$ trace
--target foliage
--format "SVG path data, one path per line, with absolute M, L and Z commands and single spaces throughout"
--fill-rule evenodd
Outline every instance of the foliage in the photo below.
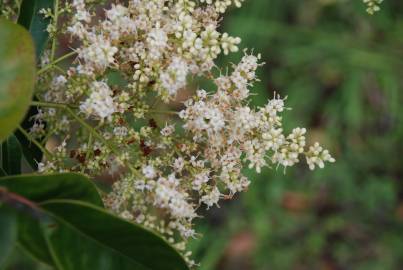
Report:
M 44 31 L 48 26 L 50 22 L 50 18 L 46 18 L 38 14 L 41 9 L 53 9 L 54 0 L 23 0 L 20 7 L 20 12 L 18 18 L 18 23 L 27 29 L 32 35 L 34 41 L 35 47 L 36 56 L 38 60 L 43 51 L 45 47 L 48 40 L 49 33 L 46 31 Z
M 22 119 L 30 102 L 33 90 L 35 77 L 35 59 L 33 53 L 34 47 L 29 34 L 24 28 L 18 25 L 14 24 L 7 20 L 0 18 L 0 40 L 3 40 L 0 44 L 0 56 L 2 60 L 0 63 L 0 124 L 1 128 L 0 133 L 0 141 L 2 141 L 10 135 Z
M 2 218 L 7 234 L 7 228 L 12 229 L 18 228 L 18 243 L 21 247 L 39 261 L 56 269 L 88 269 L 92 267 L 99 269 L 163 269 L 167 266 L 173 269 L 187 269 L 186 264 L 179 254 L 167 243 L 157 235 L 139 226 L 117 217 L 105 211 L 98 191 L 88 178 L 77 174 L 69 173 L 65 174 L 45 175 L 24 175 L 4 177 L 0 179 L 0 191 Z M 14 234 L 10 233 L 3 236 L 2 244 L 5 248 L 14 246 L 7 241 L 16 241 L 17 239 L 7 239 Z M 18 225 L 14 222 L 17 215 Z M 159 260 L 155 260 L 153 256 L 158 256 Z M 3 213 L 12 213 L 7 215 Z

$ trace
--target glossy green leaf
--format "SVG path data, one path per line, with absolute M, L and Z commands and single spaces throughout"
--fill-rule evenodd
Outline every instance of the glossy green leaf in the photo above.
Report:
M 14 135 L 10 135 L 2 144 L 1 146 L 2 166 L 3 171 L 8 175 L 13 175 L 20 174 L 21 172 L 21 164 L 22 152 L 20 144 L 16 137 Z
M 12 176 L 0 178 L 0 185 L 8 189 L 8 191 L 18 194 L 34 202 L 39 203 L 53 199 L 73 199 L 87 202 L 103 207 L 102 200 L 94 184 L 88 178 L 83 175 L 75 173 L 62 173 L 58 174 L 41 175 L 37 174 Z
M 109 269 L 134 269 L 141 270 L 145 269 L 160 270 L 170 269 L 175 270 L 188 269 L 182 257 L 166 242 L 158 236 L 142 227 L 126 221 L 111 214 L 103 209 L 84 202 L 69 200 L 54 200 L 40 204 L 56 221 L 56 225 L 48 226 L 45 233 L 52 256 L 57 268 L 66 270 Z
M 74 199 L 91 203 L 103 207 L 102 201 L 94 184 L 86 177 L 80 174 L 72 173 L 61 173 L 63 174 L 41 175 L 30 175 L 8 176 L 0 179 L 0 187 L 4 187 L 9 191 L 17 194 L 34 202 L 39 203 L 53 199 Z M 18 239 L 24 249 L 37 259 L 46 264 L 52 265 L 53 261 L 48 251 L 43 233 L 40 226 L 40 220 L 36 217 L 30 217 L 36 215 L 29 211 L 19 215 Z
M 0 204 L 0 269 L 1 269 L 7 258 L 10 254 L 15 245 L 17 238 L 17 228 L 16 217 L 15 213 L 5 206 Z
M 29 106 L 33 91 L 35 80 L 35 62 L 34 47 L 31 36 L 24 28 L 5 19 L 0 19 L 0 84 L 0 142 L 8 137 L 20 123 L 24 116 Z
M 26 28 L 31 33 L 34 40 L 36 51 L 38 60 L 47 43 L 49 35 L 46 30 L 50 20 L 49 18 L 44 18 L 43 14 L 39 14 L 40 9 L 53 9 L 54 1 L 52 0 L 23 0 L 21 5 L 18 23 Z
M 54 264 L 52 257 L 48 249 L 45 237 L 43 231 L 43 225 L 40 223 L 46 223 L 46 221 L 43 221 L 25 212 L 18 215 L 18 242 L 20 247 L 27 253 L 38 261 L 44 264 L 51 266 Z

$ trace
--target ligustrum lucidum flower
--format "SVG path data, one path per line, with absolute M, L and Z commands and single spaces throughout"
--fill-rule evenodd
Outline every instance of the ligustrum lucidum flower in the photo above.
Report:
M 366 11 L 371 15 L 380 10 L 380 4 L 384 1 L 382 0 L 363 0 L 363 1 L 367 6 L 367 7 Z
M 107 207 L 124 218 L 143 225 L 158 232 L 188 257 L 189 264 L 193 263 L 185 249 L 186 239 L 197 236 L 192 226 L 200 207 L 210 208 L 219 204 L 220 198 L 229 197 L 248 188 L 250 181 L 242 172 L 245 167 L 254 168 L 259 174 L 264 167 L 275 166 L 289 167 L 299 163 L 304 155 L 310 169 L 322 168 L 325 162 L 335 162 L 329 152 L 316 143 L 312 146 L 306 146 L 306 129 L 297 127 L 289 133 L 282 128 L 282 114 L 286 111 L 285 100 L 276 95 L 263 106 L 254 108 L 249 105 L 250 89 L 257 80 L 256 71 L 262 64 L 259 55 L 254 55 L 245 50 L 240 63 L 231 65 L 224 74 L 214 64 L 219 55 L 237 51 L 241 39 L 218 31 L 220 18 L 230 5 L 240 6 L 242 1 L 220 0 L 130 0 L 126 6 L 117 1 L 102 12 L 101 18 L 95 16 L 95 1 L 74 0 L 60 10 L 67 19 L 54 34 L 69 35 L 73 44 L 80 44 L 73 50 L 76 58 L 66 72 L 60 69 L 52 69 L 40 75 L 38 97 L 42 104 L 31 131 L 32 136 L 41 137 L 48 133 L 57 135 L 64 140 L 48 158 L 39 164 L 41 172 L 62 171 L 79 171 L 95 177 L 106 171 L 118 179 L 104 199 Z M 199 78 L 210 80 L 214 86 L 209 89 L 200 89 L 186 98 L 179 109 L 173 111 L 168 108 L 177 108 L 179 95 L 182 99 Z M 46 67 L 52 59 L 52 52 L 44 54 L 41 65 Z

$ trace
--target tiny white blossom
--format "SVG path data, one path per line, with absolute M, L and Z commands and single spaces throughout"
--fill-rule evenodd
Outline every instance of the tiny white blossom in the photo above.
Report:
M 94 81 L 91 85 L 91 93 L 89 97 L 80 106 L 80 110 L 87 115 L 95 115 L 102 119 L 109 118 L 116 110 L 114 101 L 112 97 L 112 92 L 109 87 L 105 82 L 99 81 Z
M 186 79 L 188 72 L 188 66 L 186 62 L 180 58 L 176 57 L 174 57 L 168 67 L 165 71 L 161 73 L 160 78 L 162 86 L 163 87 L 167 90 L 169 95 L 174 96 L 175 96 L 178 90 L 182 88 L 186 85 Z
M 207 208 L 209 208 L 213 206 L 214 205 L 218 205 L 218 202 L 220 198 L 220 194 L 221 195 L 218 188 L 216 187 L 214 187 L 211 191 L 201 197 L 201 202 L 202 202 L 207 205 Z
M 160 131 L 161 135 L 166 136 L 168 136 L 172 134 L 175 130 L 175 129 L 174 125 L 167 125 Z
M 155 178 L 157 175 L 157 173 L 155 169 L 152 165 L 147 165 L 142 168 L 142 172 L 146 178 L 151 179 Z
M 86 65 L 89 65 L 96 69 L 104 70 L 113 63 L 115 62 L 114 55 L 118 52 L 118 48 L 112 46 L 110 41 L 102 36 L 96 36 L 91 40 L 91 44 L 89 46 L 79 50 L 79 57 L 83 59 L 86 63 Z

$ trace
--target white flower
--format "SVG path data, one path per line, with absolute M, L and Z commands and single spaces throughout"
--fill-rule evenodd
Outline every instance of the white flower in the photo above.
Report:
M 79 57 L 83 59 L 87 63 L 85 64 L 94 67 L 92 68 L 103 70 L 110 66 L 115 61 L 114 56 L 118 51 L 117 47 L 112 46 L 110 41 L 102 36 L 95 36 L 91 41 L 90 45 L 87 47 L 85 47 L 79 51 Z
M 309 147 L 309 151 L 306 155 L 306 160 L 308 165 L 311 170 L 315 169 L 315 165 L 316 165 L 320 168 L 324 168 L 324 161 L 331 162 L 331 163 L 335 162 L 335 159 L 330 155 L 328 150 L 324 149 L 316 142 L 314 145 Z
M 265 107 L 264 109 L 266 113 L 267 113 L 271 116 L 273 116 L 277 115 L 277 113 L 283 112 L 284 108 L 284 100 L 279 98 L 280 97 L 276 97 L 273 99 L 269 100 L 269 101 Z
M 122 18 L 128 15 L 128 9 L 125 7 L 119 4 L 118 5 L 112 4 L 112 5 L 111 9 L 107 10 L 106 11 L 106 16 L 109 20 L 117 22 L 118 21 Z
M 249 164 L 249 168 L 255 168 L 257 173 L 261 173 L 261 168 L 265 166 L 267 164 L 265 158 L 265 150 L 262 144 L 259 140 L 255 139 L 251 140 L 249 140 L 245 142 L 243 146 L 245 150 L 246 155 L 246 159 L 250 162 Z
M 218 205 L 218 202 L 220 198 L 221 193 L 217 187 L 214 187 L 211 191 L 201 197 L 200 201 L 207 205 L 207 209 L 208 209 L 214 205 Z
M 118 137 L 123 137 L 127 136 L 128 132 L 128 129 L 125 127 L 115 127 L 113 131 L 114 135 Z
M 131 220 L 133 219 L 133 215 L 128 211 L 127 210 L 123 211 L 120 215 L 121 217 L 127 220 Z
M 227 34 L 229 33 L 224 33 L 221 38 L 221 46 L 223 50 L 223 52 L 226 56 L 229 52 L 237 52 L 239 47 L 235 46 L 241 42 L 241 39 L 238 37 L 232 37 Z
M 52 162 L 39 162 L 38 165 L 38 172 L 42 173 L 46 173 L 53 172 L 56 170 L 56 167 L 54 163 Z
M 384 1 L 382 0 L 363 0 L 363 1 L 367 6 L 367 12 L 371 15 L 380 10 L 380 9 L 379 5 Z
M 204 90 L 202 89 L 197 91 L 197 96 L 201 99 L 205 99 L 207 96 L 207 92 Z
M 184 167 L 185 163 L 183 158 L 181 157 L 177 158 L 174 161 L 173 167 L 176 172 L 181 172 Z
M 171 135 L 175 130 L 175 126 L 173 125 L 167 125 L 160 131 L 161 135 L 166 136 L 164 137 Z
M 91 21 L 91 16 L 87 10 L 86 9 L 84 0 L 73 0 L 72 5 L 76 10 L 76 11 L 74 14 L 74 20 L 78 21 L 82 21 L 88 23 Z
M 233 4 L 237 7 L 241 7 L 241 5 L 244 0 L 199 0 L 203 3 L 205 2 L 208 4 L 214 4 L 214 6 L 217 11 L 217 12 L 224 13 L 228 7 L 232 5 Z
M 235 120 L 233 121 L 235 128 L 242 129 L 242 132 L 246 132 L 257 127 L 259 124 L 259 119 L 255 113 L 248 107 L 239 107 L 234 113 Z
M 174 96 L 175 96 L 178 90 L 186 86 L 186 79 L 188 72 L 188 66 L 186 62 L 182 59 L 178 57 L 174 57 L 166 70 L 167 71 L 162 72 L 160 76 L 161 83 L 163 88 L 167 90 L 169 95 Z
M 88 11 L 84 10 L 78 10 L 76 14 L 75 12 L 75 18 L 79 21 L 90 22 L 91 18 L 91 17 Z
M 152 165 L 147 165 L 142 168 L 142 172 L 146 178 L 151 179 L 155 178 L 157 175 L 157 173 L 155 169 Z
M 241 60 L 239 64 L 235 68 L 233 72 L 230 77 L 231 80 L 235 86 L 234 97 L 237 99 L 243 100 L 249 96 L 249 92 L 248 87 L 252 82 L 256 80 L 256 76 L 255 71 L 259 65 L 258 60 L 260 59 L 260 55 L 256 56 L 252 55 L 248 55 L 246 54 Z
M 53 79 L 51 84 L 51 88 L 55 90 L 59 90 L 62 87 L 67 83 L 67 80 L 65 76 L 61 75 L 58 76 L 54 78 Z
M 137 31 L 137 26 L 136 21 L 130 18 L 129 9 L 121 5 L 114 5 L 113 3 L 111 9 L 106 10 L 106 16 L 108 20 L 103 21 L 103 31 L 109 32 L 109 37 L 113 40 L 119 40 L 123 36 L 133 34 Z
M 93 81 L 90 88 L 91 92 L 90 97 L 85 100 L 80 106 L 80 110 L 87 115 L 95 115 L 102 119 L 110 118 L 112 114 L 116 111 L 116 107 L 114 101 L 112 97 L 112 92 L 109 87 L 105 82 L 99 81 Z
M 187 121 L 184 127 L 190 130 L 206 131 L 210 134 L 221 130 L 225 125 L 225 121 L 223 113 L 220 109 L 212 106 L 208 106 L 205 102 L 199 101 L 193 105 L 188 108 L 188 113 L 183 113 L 179 115 L 182 117 L 186 117 Z
M 84 25 L 80 22 L 77 22 L 73 24 L 69 26 L 68 25 L 67 31 L 73 35 L 78 37 L 78 38 L 82 39 L 87 36 L 88 33 Z
M 283 130 L 280 128 L 271 128 L 271 129 L 263 133 L 262 132 L 262 137 L 264 145 L 266 151 L 271 150 L 277 151 L 285 142 L 285 138 L 283 134 Z
M 193 185 L 193 189 L 196 190 L 200 190 L 203 184 L 207 183 L 210 179 L 209 178 L 209 174 L 208 172 L 204 172 L 199 174 L 198 174 L 194 176 L 194 179 L 192 183 Z
M 147 40 L 146 40 L 148 45 L 150 57 L 155 60 L 159 59 L 162 55 L 163 50 L 166 48 L 168 40 L 167 33 L 162 29 L 158 27 L 156 27 L 149 32 L 147 36 Z
M 155 191 L 155 195 L 156 195 L 155 199 L 154 204 L 161 208 L 165 208 L 169 210 L 172 216 L 179 218 L 193 218 L 195 215 L 194 209 L 190 203 L 186 202 L 187 194 L 179 191 L 174 188 L 175 187 L 170 186 L 169 182 L 164 179 L 160 179 L 157 183 Z

